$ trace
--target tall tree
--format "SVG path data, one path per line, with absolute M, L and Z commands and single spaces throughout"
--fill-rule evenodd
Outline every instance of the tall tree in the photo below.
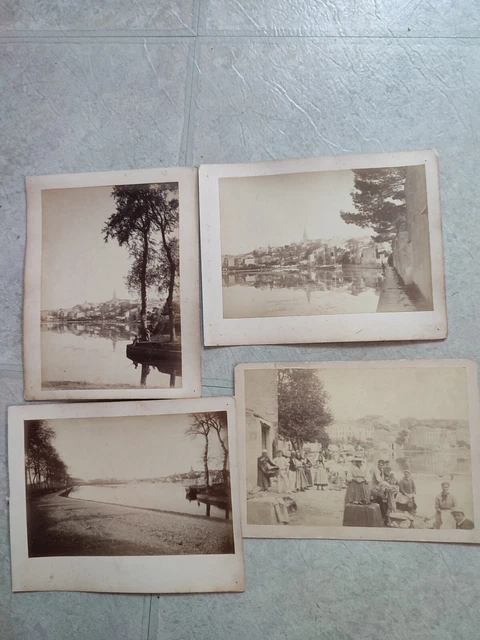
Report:
M 25 462 L 27 482 L 32 491 L 38 491 L 42 489 L 53 489 L 66 486 L 70 480 L 67 467 L 59 455 L 53 443 L 55 433 L 46 420 L 27 421 L 25 428 Z
M 406 213 L 405 188 L 406 167 L 401 167 L 392 168 L 366 169 L 354 170 L 354 188 L 351 193 L 352 200 L 357 212 L 341 211 L 340 215 L 347 224 L 354 224 L 363 228 L 371 228 L 377 234 L 374 238 L 376 242 L 392 241 L 399 231 L 406 227 Z
M 227 416 L 225 412 L 206 412 L 198 415 L 198 420 L 202 422 L 209 428 L 209 432 L 213 431 L 217 436 L 223 454 L 222 471 L 223 479 L 226 487 L 230 486 L 229 485 L 228 461 L 229 455 L 227 429 Z
M 300 450 L 305 442 L 320 442 L 324 446 L 329 445 L 329 437 L 324 428 L 333 421 L 333 416 L 328 407 L 329 397 L 314 369 L 281 369 L 278 373 L 278 415 L 279 435 L 283 438 L 289 440 Z
M 178 228 L 178 183 L 161 183 L 141 185 L 123 185 L 113 187 L 112 196 L 115 200 L 116 210 L 108 219 L 102 231 L 106 243 L 110 239 L 116 239 L 120 246 L 126 246 L 133 260 L 132 266 L 127 278 L 127 287 L 139 291 L 141 300 L 140 315 L 140 339 L 147 339 L 147 290 L 157 282 L 167 285 L 167 305 L 170 312 L 170 339 L 174 339 L 173 295 L 178 268 L 178 252 L 175 260 L 175 247 L 176 239 L 172 233 Z M 159 271 L 159 259 L 161 264 L 165 260 L 168 265 L 168 282 Z M 157 231 L 160 236 L 157 240 Z
M 208 462 L 209 464 L 209 437 L 211 426 L 209 422 L 204 420 L 204 414 L 200 413 L 191 414 L 192 421 L 190 426 L 186 429 L 185 433 L 193 439 L 197 438 L 199 435 L 205 439 L 203 456 L 202 457 L 204 468 L 205 479 L 207 490 L 207 492 L 210 486 Z

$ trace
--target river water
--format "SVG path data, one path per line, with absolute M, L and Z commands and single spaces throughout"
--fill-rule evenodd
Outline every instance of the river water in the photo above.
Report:
M 90 389 L 113 388 L 165 388 L 182 386 L 180 370 L 176 371 L 167 363 L 146 365 L 140 363 L 134 364 L 126 355 L 126 346 L 133 341 L 124 325 L 120 327 L 69 323 L 60 325 L 50 324 L 42 324 L 41 336 L 42 358 L 42 384 L 44 388 Z
M 74 488 L 69 497 L 79 499 L 129 506 L 148 508 L 199 516 L 207 516 L 207 505 L 196 500 L 191 501 L 186 498 L 185 487 L 178 483 L 144 482 L 131 482 L 123 484 L 101 485 L 86 485 Z M 215 506 L 210 505 L 210 517 L 216 517 L 225 519 L 225 510 Z
M 299 271 L 284 271 L 253 273 L 240 272 L 223 275 L 223 309 L 225 318 L 272 317 L 357 313 L 372 313 L 377 311 L 383 276 L 382 269 L 353 266 L 333 269 L 322 269 Z

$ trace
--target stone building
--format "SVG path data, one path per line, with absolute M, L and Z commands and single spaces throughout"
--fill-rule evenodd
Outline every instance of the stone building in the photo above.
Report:
M 275 456 L 278 440 L 278 410 L 277 387 L 277 370 L 247 370 L 245 374 L 245 401 L 246 423 L 246 471 L 247 491 L 251 491 L 257 485 L 257 460 L 263 449 L 267 450 L 271 459 Z

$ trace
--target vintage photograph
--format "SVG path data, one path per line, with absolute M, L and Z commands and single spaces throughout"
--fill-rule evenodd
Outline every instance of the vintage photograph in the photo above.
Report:
M 357 313 L 432 311 L 433 303 L 425 171 L 424 165 L 416 166 L 219 179 L 222 242 L 223 310 L 225 318 L 259 317 Z
M 219 326 L 245 328 L 262 327 L 262 319 L 278 319 L 271 329 L 285 327 L 285 320 L 290 319 L 291 328 L 305 319 L 320 326 L 329 322 L 328 316 L 341 316 L 340 322 L 363 335 L 366 322 L 365 314 L 384 314 L 375 320 L 377 326 L 391 326 L 393 320 L 384 318 L 385 314 L 403 314 L 433 313 L 441 307 L 441 299 L 434 295 L 434 274 L 431 235 L 439 220 L 439 210 L 434 195 L 439 189 L 429 178 L 428 161 L 436 165 L 436 156 L 427 151 L 428 160 L 419 154 L 393 154 L 350 161 L 351 168 L 334 169 L 335 161 L 327 171 L 319 159 L 291 161 L 253 165 L 241 165 L 236 174 L 231 169 L 229 177 L 220 169 L 216 172 L 215 185 L 218 191 L 218 217 L 220 240 L 218 272 L 221 276 L 221 297 Z M 317 341 L 304 331 L 295 334 L 291 329 L 289 342 Z M 412 326 L 420 321 L 411 318 L 408 323 Z M 257 171 L 245 169 L 257 166 Z
M 24 419 L 23 424 L 25 504 L 28 558 L 144 557 L 165 556 L 234 556 L 238 550 L 234 522 L 236 515 L 232 497 L 232 469 L 227 406 L 220 410 L 201 410 L 163 415 L 163 403 L 153 415 L 110 415 Z
M 359 537 L 364 538 L 456 541 L 480 541 L 477 532 L 464 540 L 461 531 L 474 531 L 478 525 L 478 494 L 475 480 L 478 470 L 477 433 L 478 422 L 472 420 L 472 411 L 478 411 L 475 364 L 464 361 L 389 361 L 381 363 L 336 363 L 316 365 L 238 366 L 236 382 L 240 420 L 243 412 L 243 432 L 239 435 L 245 454 L 245 513 L 246 535 L 272 537 Z M 361 533 L 347 533 L 355 528 Z
M 192 330 L 184 326 L 182 300 L 183 279 L 198 281 L 194 273 L 181 269 L 182 255 L 180 236 L 181 221 L 185 211 L 188 226 L 192 221 L 192 207 L 187 193 L 185 205 L 180 193 L 180 184 L 178 180 L 111 185 L 50 188 L 43 184 L 40 193 L 40 273 L 39 323 L 40 390 L 44 393 L 72 391 L 78 394 L 98 390 L 160 390 L 181 392 L 184 387 L 185 349 L 184 333 Z

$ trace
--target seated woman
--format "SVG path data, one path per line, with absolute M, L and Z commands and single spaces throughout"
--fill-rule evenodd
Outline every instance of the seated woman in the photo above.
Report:
M 370 504 L 370 494 L 369 485 L 365 471 L 362 467 L 363 460 L 355 456 L 352 460 L 352 465 L 347 474 L 347 489 L 345 497 L 345 504 L 353 503 L 356 504 Z

